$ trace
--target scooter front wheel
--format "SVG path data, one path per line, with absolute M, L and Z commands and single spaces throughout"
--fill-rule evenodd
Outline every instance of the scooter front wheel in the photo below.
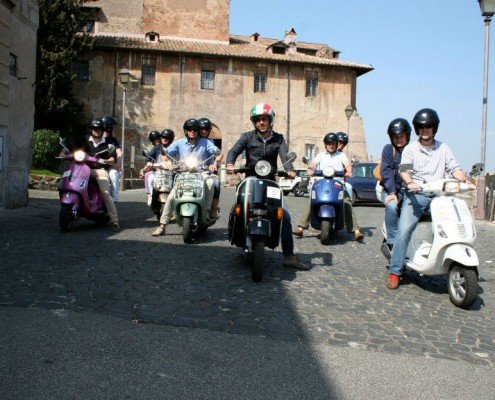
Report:
M 460 264 L 454 263 L 450 268 L 448 276 L 448 291 L 451 302 L 458 307 L 465 309 L 469 309 L 476 299 L 478 288 L 478 281 L 476 273 L 473 269 L 464 267 Z
M 74 217 L 72 211 L 72 205 L 70 204 L 62 204 L 61 207 L 59 218 L 59 225 L 61 232 L 65 233 L 70 231 L 73 225 L 74 219 Z
M 193 237 L 193 226 L 192 217 L 183 217 L 183 242 L 187 244 L 192 243 Z
M 252 255 L 251 259 L 252 267 L 252 280 L 255 282 L 261 282 L 263 278 L 263 274 L 265 259 L 265 241 L 264 237 L 260 237 L 254 238 L 253 236 L 252 241 Z
M 331 220 L 326 219 L 321 221 L 321 226 L 320 241 L 322 245 L 328 245 L 330 241 L 330 239 L 333 235 L 333 224 Z

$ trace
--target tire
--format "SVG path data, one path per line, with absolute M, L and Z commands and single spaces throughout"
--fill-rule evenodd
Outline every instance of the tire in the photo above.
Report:
M 283 191 L 284 196 L 287 196 L 290 192 L 291 191 Z
M 62 204 L 59 216 L 59 225 L 61 232 L 65 232 L 63 233 L 69 232 L 72 228 L 74 221 L 74 217 L 72 211 L 72 205 L 66 204 Z
M 353 192 L 353 196 L 351 202 L 352 205 L 354 206 L 356 204 L 357 200 L 357 193 L 354 189 Z
M 293 192 L 296 197 L 300 197 L 304 196 L 305 192 L 302 191 L 298 188 L 300 188 L 300 184 L 298 183 L 294 186 Z
M 183 217 L 183 239 L 184 243 L 188 244 L 192 243 L 193 235 L 193 226 L 192 217 Z
M 251 259 L 252 269 L 252 280 L 255 282 L 261 282 L 263 278 L 263 274 L 265 259 L 265 241 L 263 237 L 258 237 L 255 239 L 253 239 L 252 246 L 252 255 Z
M 108 222 L 110 218 L 108 215 L 104 215 L 100 217 L 96 220 L 96 222 L 98 226 L 105 226 Z
M 474 269 L 468 268 L 456 263 L 451 265 L 448 276 L 447 286 L 450 299 L 451 302 L 458 307 L 465 309 L 469 309 L 473 304 L 476 299 L 478 290 L 478 281 L 476 272 Z
M 333 224 L 331 220 L 327 219 L 321 221 L 321 229 L 320 240 L 322 245 L 328 245 L 330 241 L 330 239 L 333 235 L 334 231 L 333 230 Z

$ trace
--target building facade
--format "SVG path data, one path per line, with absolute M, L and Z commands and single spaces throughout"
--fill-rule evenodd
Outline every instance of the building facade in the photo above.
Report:
M 86 119 L 111 113 L 120 122 L 123 115 L 123 87 L 119 81 L 119 71 L 126 68 L 130 73 L 131 83 L 126 86 L 125 107 L 125 138 L 124 157 L 128 179 L 130 175 L 131 160 L 135 160 L 137 170 L 139 157 L 130 153 L 140 154 L 142 149 L 149 148 L 148 133 L 153 130 L 173 129 L 179 138 L 182 134 L 182 124 L 188 118 L 208 117 L 214 124 L 212 136 L 223 151 L 228 151 L 243 132 L 253 129 L 248 115 L 250 108 L 257 103 L 266 102 L 274 107 L 276 114 L 274 130 L 285 135 L 290 149 L 299 155 L 295 165 L 302 166 L 302 156 L 312 157 L 323 148 L 322 140 L 325 132 L 350 130 L 349 156 L 367 160 L 367 152 L 363 123 L 355 110 L 348 119 L 344 110 L 349 105 L 356 109 L 356 78 L 373 69 L 370 65 L 344 61 L 339 58 L 340 52 L 324 44 L 298 42 L 296 30 L 290 29 L 279 39 L 267 39 L 256 33 L 249 36 L 229 34 L 229 0 L 136 0 L 125 2 L 114 0 L 86 1 L 86 10 L 91 12 L 85 29 L 94 36 L 93 49 L 75 62 L 76 85 L 75 93 L 84 105 Z
M 36 76 L 36 36 L 38 25 L 38 2 L 33 0 L 0 0 L 0 207 L 11 208 L 26 206 L 28 202 L 28 184 L 32 153 L 32 138 L 34 123 L 34 87 Z

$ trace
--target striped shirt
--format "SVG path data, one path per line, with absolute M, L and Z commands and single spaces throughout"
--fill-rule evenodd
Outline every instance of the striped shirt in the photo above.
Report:
M 435 140 L 431 146 L 422 146 L 419 141 L 409 143 L 402 152 L 401 165 L 408 164 L 413 164 L 413 170 L 410 174 L 413 181 L 419 184 L 426 182 L 432 182 L 443 178 L 452 177 L 453 173 L 461 167 L 457 163 L 449 146 L 439 141 Z

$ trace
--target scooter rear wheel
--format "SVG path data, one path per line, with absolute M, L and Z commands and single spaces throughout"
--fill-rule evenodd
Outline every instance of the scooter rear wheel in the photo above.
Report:
M 265 261 L 265 242 L 264 237 L 260 237 L 254 238 L 253 236 L 252 241 L 252 255 L 251 259 L 252 267 L 252 280 L 255 282 L 261 282 L 263 278 L 264 265 Z
M 460 264 L 454 263 L 450 268 L 448 276 L 448 282 L 447 284 L 449 296 L 452 303 L 457 306 L 464 309 L 469 309 L 476 299 L 478 288 L 478 281 L 476 272 L 472 269 L 464 267 Z
M 72 211 L 72 205 L 68 204 L 62 204 L 59 216 L 59 225 L 61 232 L 65 233 L 70 231 L 73 225 L 74 219 Z

